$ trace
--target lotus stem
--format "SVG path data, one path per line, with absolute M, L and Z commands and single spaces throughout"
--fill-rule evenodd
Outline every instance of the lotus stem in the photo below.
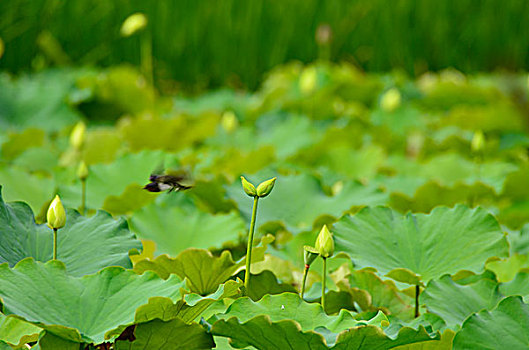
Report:
M 420 286 L 418 285 L 416 285 L 415 292 L 415 318 L 419 317 L 419 304 Z
M 327 258 L 323 257 L 322 256 L 323 262 L 322 283 L 322 290 L 321 305 L 325 313 L 325 304 L 326 306 L 325 299 L 326 281 L 326 276 L 327 266 L 326 262 Z
M 310 266 L 307 264 L 306 264 L 304 269 L 303 276 L 302 285 L 300 295 L 302 299 L 303 299 L 305 291 L 306 281 L 308 273 Z
M 54 228 L 53 231 L 53 260 L 57 260 L 57 233 L 58 229 L 56 228 Z
M 82 215 L 85 215 L 86 201 L 86 180 L 81 180 L 82 188 L 81 200 L 81 204 L 80 211 Z
M 246 261 L 245 282 L 245 286 L 246 294 L 249 295 L 249 289 L 251 260 L 253 240 L 255 227 L 256 218 L 258 202 L 259 197 L 254 195 L 254 200 L 253 205 L 251 221 L 248 239 L 247 250 Z

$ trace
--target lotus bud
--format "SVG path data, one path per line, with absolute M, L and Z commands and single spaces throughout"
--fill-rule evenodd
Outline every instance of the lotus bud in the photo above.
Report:
M 89 173 L 88 168 L 85 162 L 83 161 L 82 160 L 78 167 L 77 171 L 77 175 L 79 179 L 83 181 L 87 178 Z
M 143 29 L 147 26 L 148 21 L 146 16 L 142 13 L 134 13 L 125 19 L 121 27 L 120 32 L 123 37 L 128 37 Z
M 268 180 L 267 180 L 258 185 L 257 190 L 257 195 L 260 197 L 265 197 L 268 195 L 269 195 L 273 188 L 276 180 L 276 177 L 273 178 Z
M 221 118 L 221 127 L 229 133 L 233 132 L 237 127 L 238 125 L 238 121 L 236 116 L 234 112 L 230 111 L 225 111 L 227 112 L 224 112 Z
M 86 127 L 85 123 L 81 121 L 74 126 L 74 127 L 70 135 L 70 143 L 76 150 L 80 150 L 83 146 L 85 141 Z
M 299 81 L 300 90 L 305 94 L 309 94 L 315 90 L 317 82 L 317 71 L 315 67 L 314 66 L 311 66 L 304 68 L 300 76 Z
M 401 95 L 398 89 L 394 88 L 387 90 L 382 96 L 380 101 L 380 105 L 383 110 L 387 112 L 392 112 L 398 108 L 401 104 Z
M 485 138 L 483 133 L 480 129 L 474 133 L 471 143 L 471 148 L 472 152 L 477 153 L 479 153 L 483 151 L 485 144 Z
M 253 197 L 257 196 L 257 192 L 255 186 L 244 178 L 242 175 L 241 178 L 242 186 L 245 192 L 248 196 Z
M 1 37 L 0 38 L 0 58 L 2 57 L 5 49 L 4 43 Z
M 55 229 L 59 229 L 65 226 L 66 219 L 66 215 L 65 210 L 60 199 L 57 194 L 49 206 L 47 213 L 47 224 L 50 228 Z
M 327 258 L 332 256 L 334 252 L 334 243 L 333 238 L 331 233 L 328 229 L 326 225 L 324 225 L 321 230 L 316 240 L 315 247 L 316 249 L 323 258 Z
M 317 257 L 318 257 L 319 253 L 317 249 L 313 247 L 305 245 L 304 248 L 304 258 L 305 268 L 308 268 Z

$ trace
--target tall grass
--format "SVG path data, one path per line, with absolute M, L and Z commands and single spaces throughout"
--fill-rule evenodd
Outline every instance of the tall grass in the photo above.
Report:
M 317 58 L 319 52 L 313 36 L 319 24 L 328 23 L 334 32 L 330 59 L 352 61 L 364 69 L 372 71 L 384 71 L 399 67 L 411 74 L 453 66 L 466 72 L 495 69 L 499 67 L 516 70 L 529 68 L 529 2 L 522 0 L 450 0 L 444 1 L 422 0 L 207 0 L 200 1 L 182 0 L 115 0 L 111 1 L 8 0 L 0 2 L 0 36 L 6 43 L 6 53 L 0 60 L 0 68 L 16 72 L 37 66 L 44 61 L 50 64 L 64 63 L 110 65 L 121 62 L 139 63 L 138 38 L 121 38 L 118 33 L 122 21 L 133 12 L 142 11 L 151 19 L 150 28 L 153 36 L 156 80 L 160 83 L 168 79 L 199 86 L 216 86 L 228 82 L 255 88 L 264 73 L 275 65 L 294 59 L 309 62 Z M 53 42 L 42 40 L 45 32 L 50 33 L 70 59 L 64 60 L 48 53 L 54 49 Z M 40 55 L 46 59 L 34 59 Z

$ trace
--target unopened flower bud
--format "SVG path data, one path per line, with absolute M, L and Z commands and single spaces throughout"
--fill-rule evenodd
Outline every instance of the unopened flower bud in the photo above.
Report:
M 76 150 L 80 150 L 83 146 L 85 141 L 86 127 L 85 123 L 81 121 L 74 126 L 74 127 L 70 135 L 70 143 Z
M 309 94 L 313 92 L 316 88 L 317 82 L 317 72 L 316 67 L 312 66 L 311 66 L 304 68 L 300 76 L 299 80 L 299 84 L 301 92 L 305 94 Z
M 234 112 L 230 111 L 225 111 L 227 112 L 224 112 L 221 118 L 221 127 L 229 133 L 233 132 L 237 127 L 238 125 L 238 121 L 236 116 Z
M 313 247 L 305 245 L 304 248 L 304 259 L 305 267 L 308 268 L 317 257 L 318 257 L 319 253 L 317 249 Z
M 49 206 L 47 213 L 47 224 L 50 228 L 55 229 L 59 229 L 65 226 L 66 219 L 66 215 L 65 210 L 60 199 L 57 194 Z
M 315 247 L 316 249 L 323 258 L 327 258 L 332 256 L 334 252 L 334 243 L 333 238 L 331 233 L 328 229 L 326 225 L 324 225 L 321 230 L 316 240 Z
M 269 195 L 273 188 L 276 180 L 276 177 L 273 178 L 268 180 L 267 180 L 258 185 L 257 190 L 257 195 L 260 197 L 265 197 L 268 195 Z
M 380 105 L 383 110 L 387 112 L 392 112 L 398 108 L 401 104 L 401 95 L 398 89 L 394 88 L 391 88 L 384 93 L 380 101 Z
M 147 26 L 148 21 L 146 16 L 142 13 L 134 13 L 125 19 L 121 27 L 120 32 L 122 36 L 126 37 L 130 36 L 143 29 Z
M 77 175 L 79 179 L 83 181 L 87 178 L 89 173 L 88 168 L 85 162 L 83 161 L 82 160 L 78 167 L 77 171 Z
M 241 176 L 241 180 L 242 186 L 245 192 L 248 196 L 253 197 L 257 196 L 257 192 L 255 186 L 244 178 L 245 177 Z
M 474 133 L 471 143 L 471 148 L 472 152 L 477 153 L 479 153 L 483 151 L 485 144 L 485 138 L 483 133 L 480 129 Z

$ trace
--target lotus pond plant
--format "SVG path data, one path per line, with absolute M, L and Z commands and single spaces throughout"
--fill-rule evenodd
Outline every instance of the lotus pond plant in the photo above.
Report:
M 53 260 L 57 260 L 57 244 L 58 246 L 57 237 L 57 230 L 65 226 L 66 220 L 66 213 L 63 205 L 58 195 L 56 195 L 49 207 L 47 213 L 47 224 L 53 231 Z
M 252 213 L 249 232 L 248 236 L 247 251 L 246 259 L 245 282 L 244 280 L 245 285 L 246 293 L 248 293 L 250 284 L 250 275 L 251 260 L 253 241 L 254 235 L 258 204 L 259 198 L 263 198 L 269 195 L 274 187 L 276 179 L 276 177 L 265 181 L 261 183 L 256 187 L 242 176 L 241 177 L 241 181 L 243 189 L 246 194 L 254 199 L 253 202 Z

